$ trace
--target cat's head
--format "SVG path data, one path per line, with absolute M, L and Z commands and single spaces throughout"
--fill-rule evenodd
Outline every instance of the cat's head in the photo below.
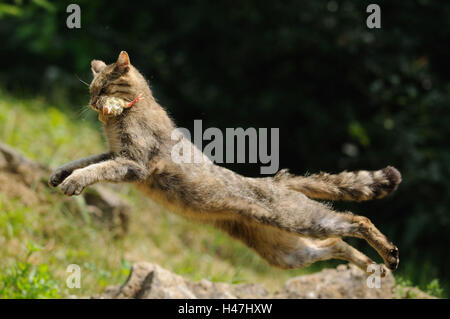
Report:
M 90 85 L 90 93 L 91 97 L 89 105 L 95 110 L 97 111 L 96 104 L 101 96 L 114 96 L 129 101 L 133 101 L 141 92 L 145 96 L 152 95 L 143 76 L 131 65 L 129 56 L 126 51 L 121 51 L 116 62 L 108 65 L 104 62 L 99 60 L 93 60 L 91 63 L 91 68 L 94 77 Z

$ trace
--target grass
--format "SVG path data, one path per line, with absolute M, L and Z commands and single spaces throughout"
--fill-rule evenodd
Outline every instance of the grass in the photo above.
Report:
M 56 282 L 50 277 L 52 277 L 48 267 L 46 264 L 41 264 L 37 266 L 30 262 L 29 259 L 33 253 L 40 250 L 40 248 L 30 243 L 28 245 L 28 252 L 23 261 L 18 261 L 15 266 L 4 269 L 2 273 L 0 273 L 0 294 L 3 298 L 20 299 L 27 299 L 32 298 L 36 299 L 59 298 L 61 297 L 59 288 Z
M 438 279 L 433 280 L 429 283 L 421 290 L 416 286 L 413 285 L 411 281 L 401 276 L 396 276 L 396 285 L 394 289 L 394 295 L 396 298 L 409 299 L 420 298 L 422 291 L 429 295 L 434 296 L 440 298 L 446 298 L 444 291 Z
M 319 263 L 304 269 L 286 271 L 271 267 L 245 246 L 211 227 L 193 223 L 169 213 L 127 185 L 120 185 L 120 196 L 131 204 L 133 209 L 128 232 L 124 237 L 117 237 L 109 230 L 91 222 L 89 218 L 82 218 L 59 191 L 47 189 L 39 190 L 37 202 L 33 206 L 26 205 L 24 201 L 0 194 L 0 290 L 0 298 L 28 298 L 89 297 L 102 292 L 107 286 L 122 283 L 127 277 L 132 263 L 142 261 L 154 262 L 169 270 L 194 280 L 204 278 L 214 281 L 233 283 L 258 282 L 263 283 L 271 290 L 278 289 L 288 278 L 316 271 L 325 265 L 336 265 L 336 263 Z M 0 140 L 19 150 L 32 159 L 53 167 L 74 159 L 106 150 L 99 123 L 82 119 L 82 115 L 50 106 L 44 98 L 15 98 L 0 90 Z M 67 288 L 66 281 L 69 275 L 67 268 L 71 263 L 81 266 L 81 288 Z M 431 290 L 438 293 L 439 285 L 435 283 Z

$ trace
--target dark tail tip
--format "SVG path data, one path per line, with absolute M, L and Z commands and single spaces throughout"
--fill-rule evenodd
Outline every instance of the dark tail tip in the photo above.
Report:
M 395 190 L 400 183 L 401 183 L 402 179 L 401 173 L 394 167 L 390 166 L 388 166 L 382 170 L 386 177 L 389 181 L 393 191 L 394 190 Z

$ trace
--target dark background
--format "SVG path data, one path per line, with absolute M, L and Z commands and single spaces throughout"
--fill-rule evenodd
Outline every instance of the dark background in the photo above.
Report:
M 193 128 L 193 119 L 203 119 L 203 127 L 280 128 L 280 168 L 289 168 L 295 173 L 365 169 L 377 169 L 390 165 L 397 167 L 403 175 L 403 182 L 395 194 L 383 200 L 359 204 L 340 203 L 335 206 L 368 216 L 400 248 L 401 262 L 398 272 L 421 284 L 437 277 L 448 292 L 450 277 L 449 239 L 450 169 L 449 126 L 450 56 L 450 1 L 376 1 L 381 7 L 381 29 L 367 29 L 366 24 L 368 1 L 144 1 L 76 1 L 81 7 L 81 29 L 67 29 L 65 7 L 74 1 L 41 1 L 9 1 L 0 3 L 0 86 L 16 94 L 29 95 L 40 94 L 64 108 L 69 105 L 76 111 L 88 102 L 88 89 L 78 78 L 90 83 L 90 61 L 95 58 L 114 63 L 120 50 L 127 50 L 132 62 L 150 81 L 155 96 L 168 110 L 179 126 Z M 242 174 L 258 176 L 260 165 L 227 165 Z M 358 241 L 358 245 L 374 258 L 375 253 Z

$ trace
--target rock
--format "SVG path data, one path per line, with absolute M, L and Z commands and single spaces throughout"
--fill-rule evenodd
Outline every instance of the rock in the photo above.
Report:
M 223 283 L 214 283 L 204 279 L 195 283 L 191 281 L 162 268 L 155 264 L 144 262 L 134 264 L 131 270 L 130 275 L 124 285 L 108 287 L 102 295 L 96 298 L 126 298 L 149 299 L 182 299 L 213 298 L 217 299 L 226 298 L 234 299 L 239 298 L 266 298 L 270 295 L 263 285 L 245 284 L 240 284 L 234 285 Z
M 386 276 L 380 279 L 380 288 L 369 288 L 367 281 L 368 276 L 362 271 L 355 266 L 351 265 L 341 265 L 334 269 L 325 269 L 318 273 L 296 277 L 291 279 L 286 282 L 282 290 L 276 293 L 276 296 L 280 298 L 365 298 L 393 298 L 392 290 L 395 284 L 395 280 L 391 272 L 387 272 Z
M 367 284 L 367 275 L 354 266 L 341 265 L 334 269 L 326 269 L 314 274 L 301 276 L 289 279 L 278 293 L 270 294 L 262 284 L 238 284 L 214 283 L 204 279 L 198 282 L 193 282 L 151 263 L 141 262 L 133 266 L 129 277 L 123 285 L 108 287 L 104 293 L 96 298 L 185 298 L 190 299 L 201 298 L 205 299 L 236 298 L 257 299 L 274 298 L 394 298 L 392 292 L 395 282 L 390 272 L 381 280 L 381 288 L 369 288 Z
M 135 298 L 139 299 L 156 298 L 169 298 L 173 299 L 178 298 L 187 298 L 191 299 L 195 297 L 194 293 L 187 287 L 184 279 L 180 276 L 171 273 L 155 264 L 147 263 L 138 263 L 133 266 L 129 277 L 124 285 L 120 287 L 113 287 L 108 289 L 102 297 L 111 298 Z
M 5 171 L 11 174 L 14 174 L 24 182 L 27 186 L 31 186 L 42 178 L 46 170 L 44 166 L 38 163 L 32 161 L 28 159 L 21 154 L 16 150 L 7 145 L 0 143 L 0 170 Z
M 118 195 L 111 190 L 101 185 L 95 185 L 86 189 L 83 195 L 85 199 L 87 207 L 87 210 L 94 220 L 106 225 L 108 225 L 109 229 L 119 236 L 126 234 L 129 223 L 129 217 L 131 214 L 131 207 L 117 196 Z
M 19 198 L 27 205 L 32 205 L 38 202 L 38 197 L 35 190 L 39 185 L 40 180 L 44 174 L 44 170 L 42 166 L 27 159 L 17 151 L 10 147 L 1 143 L 0 144 L 0 193 L 1 193 L 13 198 Z

